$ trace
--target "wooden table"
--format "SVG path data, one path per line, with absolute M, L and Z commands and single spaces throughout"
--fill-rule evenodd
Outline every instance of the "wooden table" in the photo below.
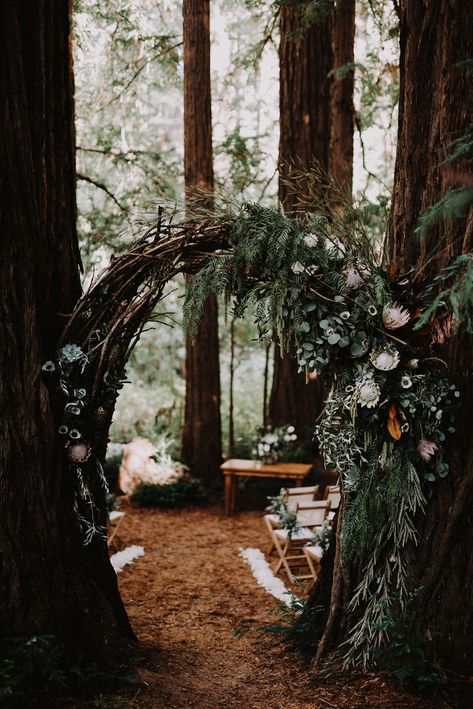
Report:
M 225 477 L 225 512 L 227 516 L 234 514 L 236 506 L 237 480 L 238 477 L 252 477 L 277 478 L 294 480 L 296 487 L 302 487 L 305 478 L 312 468 L 312 464 L 280 463 L 267 465 L 253 460 L 231 459 L 221 465 L 221 470 Z

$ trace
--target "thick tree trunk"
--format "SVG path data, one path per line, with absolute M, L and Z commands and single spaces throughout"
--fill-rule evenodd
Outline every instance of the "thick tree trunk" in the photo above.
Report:
M 182 443 L 182 457 L 194 474 L 208 485 L 212 485 L 218 478 L 221 453 L 220 386 L 218 328 L 218 310 L 216 298 L 212 294 L 206 303 L 197 334 L 193 342 L 189 337 L 186 344 L 186 393 L 185 416 Z M 209 0 L 183 0 L 184 79 L 184 160 L 186 195 L 191 197 L 196 188 L 213 190 L 213 166 L 211 101 Z
M 354 64 L 355 12 L 356 0 L 337 0 L 334 15 L 332 44 L 333 50 L 333 65 L 334 73 L 331 88 L 331 134 L 329 168 L 330 176 L 334 178 L 340 187 L 350 193 L 352 188 L 353 162 L 353 146 L 354 120 L 355 116 L 353 99 L 354 87 L 354 69 L 348 70 L 347 66 Z
M 73 490 L 62 447 L 57 441 L 54 406 L 41 375 L 41 363 L 55 359 L 59 336 L 80 292 L 78 247 L 75 226 L 75 178 L 72 74 L 69 41 L 69 4 L 64 0 L 35 0 L 26 4 L 19 1 L 0 4 L 0 91 L 2 98 L 0 133 L 0 236 L 0 405 L 2 425 L 0 435 L 0 635 L 54 634 L 73 647 L 78 647 L 92 655 L 102 653 L 119 628 L 131 637 L 132 633 L 117 588 L 116 577 L 108 558 L 106 543 L 97 541 L 84 548 L 73 509 Z
M 473 93 L 470 76 L 461 62 L 473 55 L 473 35 L 465 30 L 473 24 L 473 4 L 447 1 L 421 3 L 416 0 L 400 0 L 400 96 L 398 141 L 390 232 L 390 248 L 392 263 L 401 274 L 412 269 L 425 276 L 435 274 L 452 256 L 472 250 L 473 218 L 472 209 L 466 217 L 439 223 L 422 239 L 414 233 L 421 215 L 444 195 L 449 187 L 460 187 L 468 182 L 473 166 L 471 153 L 450 164 L 442 164 L 452 139 L 461 135 L 470 124 L 473 113 Z M 473 445 L 471 435 L 470 412 L 473 400 L 473 338 L 461 333 L 456 336 L 444 329 L 436 334 L 439 354 L 448 364 L 448 373 L 461 392 L 461 407 L 458 413 L 457 432 L 452 439 L 449 452 L 450 474 L 445 480 L 436 480 L 425 516 L 418 520 L 420 544 L 410 550 L 408 583 L 410 590 L 420 589 L 416 617 L 418 628 L 424 633 L 431 631 L 433 650 L 442 665 L 457 672 L 470 674 L 473 649 L 473 567 L 470 560 L 473 537 L 471 507 L 473 500 Z M 353 586 L 345 570 L 328 558 L 311 596 L 311 603 L 324 605 L 328 609 L 335 600 L 334 614 L 328 615 L 329 623 L 335 619 L 327 634 L 322 627 L 317 629 L 317 639 L 323 636 L 326 650 L 344 640 L 347 623 L 346 607 Z M 333 575 L 339 582 L 336 590 L 328 583 Z
M 452 140 L 462 135 L 473 120 L 473 87 L 471 75 L 461 63 L 473 56 L 473 34 L 465 28 L 473 28 L 473 4 L 440 0 L 436 2 L 420 3 L 415 0 L 400 0 L 401 82 L 398 145 L 393 196 L 391 242 L 392 259 L 402 272 L 414 267 L 425 276 L 434 274 L 454 256 L 472 250 L 473 210 L 465 217 L 439 223 L 422 239 L 414 233 L 419 217 L 452 187 L 462 187 L 471 178 L 473 163 L 471 152 L 460 160 L 442 165 Z M 443 664 L 457 671 L 470 673 L 473 648 L 473 567 L 471 560 L 473 533 L 471 510 L 473 499 L 473 444 L 471 434 L 470 412 L 473 401 L 473 338 L 465 335 L 454 336 L 444 331 L 438 333 L 439 351 L 449 366 L 449 372 L 461 393 L 461 407 L 458 413 L 457 432 L 452 440 L 450 451 L 451 471 L 449 477 L 435 484 L 433 498 L 429 500 L 426 517 L 422 522 L 419 547 L 415 550 L 411 570 L 411 585 L 423 587 L 417 618 L 420 627 L 435 630 L 433 642 Z
M 327 171 L 329 163 L 330 129 L 330 84 L 329 73 L 332 67 L 332 49 L 331 44 L 332 12 L 324 12 L 311 26 L 305 27 L 301 15 L 307 3 L 283 4 L 280 9 L 280 40 L 279 55 L 280 77 L 280 132 L 279 155 L 279 201 L 287 213 L 308 209 L 311 191 L 309 179 L 297 179 L 297 189 L 288 185 L 292 172 L 307 172 L 317 163 Z M 323 403 L 322 388 L 318 381 L 306 383 L 305 375 L 297 373 L 297 365 L 291 357 L 282 358 L 277 348 L 275 354 L 272 388 L 269 405 L 269 418 L 272 425 L 293 424 L 301 436 L 311 430 Z

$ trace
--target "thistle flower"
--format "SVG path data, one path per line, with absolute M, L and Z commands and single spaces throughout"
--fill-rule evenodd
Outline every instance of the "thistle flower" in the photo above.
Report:
M 407 310 L 397 303 L 392 303 L 384 306 L 382 314 L 383 323 L 386 329 L 393 330 L 403 327 L 410 319 L 410 315 Z
M 348 289 L 353 290 L 359 289 L 364 283 L 363 278 L 359 272 L 355 267 L 348 267 L 343 271 L 343 275 L 345 279 L 345 284 Z
M 367 380 L 362 383 L 358 388 L 357 395 L 357 402 L 362 406 L 368 408 L 373 408 L 378 403 L 381 393 L 379 386 L 372 380 Z
M 72 344 L 68 344 L 63 346 L 59 352 L 59 359 L 66 363 L 72 363 L 86 359 L 86 356 L 82 350 L 78 345 Z
M 383 371 L 390 371 L 394 369 L 399 365 L 400 357 L 398 350 L 385 347 L 381 347 L 370 354 L 370 361 L 376 369 Z
M 418 446 L 418 451 L 420 456 L 425 462 L 429 462 L 435 454 L 439 447 L 433 442 L 426 439 L 422 438 Z

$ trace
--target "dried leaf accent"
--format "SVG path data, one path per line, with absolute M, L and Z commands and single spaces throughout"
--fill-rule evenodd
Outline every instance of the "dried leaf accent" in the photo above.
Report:
M 401 426 L 399 421 L 397 417 L 397 409 L 393 402 L 390 406 L 388 416 L 389 416 L 387 425 L 388 431 L 392 438 L 397 441 L 400 440 L 402 434 L 401 430 Z

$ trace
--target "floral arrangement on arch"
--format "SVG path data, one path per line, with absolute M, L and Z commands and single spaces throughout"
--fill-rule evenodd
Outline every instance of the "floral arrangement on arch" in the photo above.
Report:
M 367 630 L 381 603 L 391 604 L 394 590 L 403 602 L 406 547 L 418 539 L 414 517 L 425 508 L 430 492 L 428 486 L 447 475 L 446 446 L 448 434 L 454 432 L 454 414 L 460 393 L 447 377 L 447 364 L 439 358 L 432 344 L 432 331 L 427 315 L 432 309 L 432 287 L 417 280 L 414 274 L 396 275 L 393 267 L 385 270 L 355 209 L 330 209 L 295 220 L 255 204 L 246 204 L 234 225 L 230 238 L 232 250 L 213 259 L 195 278 L 188 292 L 185 313 L 188 324 L 198 322 L 201 305 L 209 292 L 222 292 L 238 316 L 251 306 L 262 337 L 268 339 L 276 332 L 282 354 L 293 353 L 301 372 L 325 374 L 332 386 L 322 415 L 315 428 L 315 438 L 327 467 L 339 470 L 344 494 L 342 552 L 345 563 L 362 563 L 366 570 L 351 605 L 354 610 L 360 601 L 370 597 L 364 616 L 352 629 L 350 655 L 364 654 L 374 641 Z
M 267 425 L 257 429 L 253 444 L 252 454 L 254 458 L 267 464 L 273 464 L 278 462 L 290 450 L 297 438 L 294 426 L 290 425 L 278 427 L 274 427 Z

